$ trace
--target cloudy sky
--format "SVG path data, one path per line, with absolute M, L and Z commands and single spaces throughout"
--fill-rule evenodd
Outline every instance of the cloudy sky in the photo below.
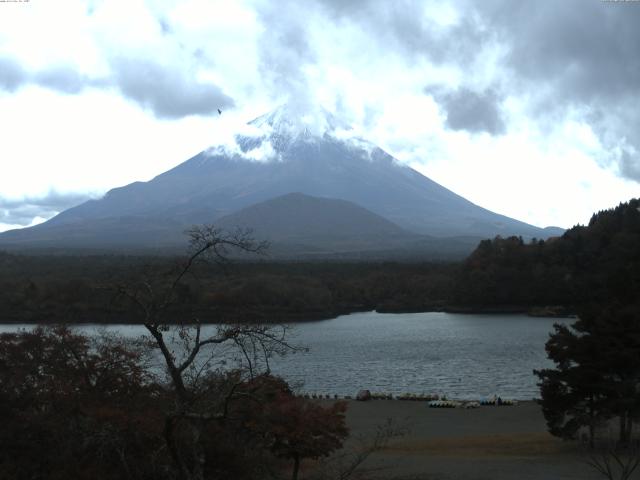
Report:
M 287 101 L 311 107 L 321 105 L 351 123 L 358 132 L 429 177 L 483 207 L 539 226 L 556 225 L 564 227 L 587 222 L 592 213 L 640 194 L 640 1 L 563 0 L 401 1 L 330 0 L 306 1 L 119 0 L 11 1 L 0 1 L 0 231 L 38 223 L 73 205 L 130 182 L 149 179 L 228 137 L 251 119 Z

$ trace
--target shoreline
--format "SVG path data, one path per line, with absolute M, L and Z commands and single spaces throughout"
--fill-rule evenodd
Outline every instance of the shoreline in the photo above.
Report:
M 389 419 L 392 425 L 403 433 L 393 439 L 382 449 L 369 458 L 363 468 L 380 469 L 386 473 L 379 478 L 445 479 L 450 480 L 508 479 L 543 480 L 558 478 L 569 480 L 588 480 L 602 478 L 585 463 L 586 451 L 576 442 L 565 442 L 549 434 L 540 406 L 532 401 L 525 401 L 510 407 L 483 407 L 475 409 L 433 409 L 419 402 L 403 402 L 380 400 L 368 402 L 349 401 L 346 416 L 347 424 L 351 431 L 352 443 L 347 442 L 347 448 L 356 444 L 356 438 L 371 438 L 375 431 Z
M 282 324 L 318 322 L 335 319 L 341 316 L 353 314 L 374 312 L 382 314 L 437 313 L 444 313 L 468 315 L 507 315 L 511 314 L 524 315 L 535 318 L 548 318 L 569 319 L 578 318 L 572 310 L 559 306 L 538 306 L 534 307 L 514 306 L 475 307 L 459 306 L 448 306 L 425 308 L 389 308 L 385 306 L 371 308 L 359 306 L 352 309 L 347 308 L 330 311 L 313 311 L 301 313 L 282 312 L 278 313 L 270 312 L 266 315 L 253 312 L 244 312 L 234 320 L 201 322 L 200 325 L 208 325 L 242 323 L 253 324 Z M 44 321 L 21 319 L 0 319 L 0 325 L 57 325 L 61 324 L 72 325 L 143 325 L 143 322 L 135 320 L 128 321 L 122 320 L 123 316 L 113 314 L 120 319 L 117 323 L 106 319 L 104 321 L 96 320 L 73 319 L 64 321 Z M 226 312 L 216 312 L 215 314 L 224 318 Z M 169 322 L 168 325 L 176 325 L 180 322 Z M 95 316 L 105 317 L 104 313 Z

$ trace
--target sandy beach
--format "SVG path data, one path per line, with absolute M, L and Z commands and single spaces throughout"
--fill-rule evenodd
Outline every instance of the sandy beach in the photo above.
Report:
M 559 440 L 547 433 L 544 419 L 539 406 L 533 402 L 522 402 L 515 406 L 485 406 L 474 409 L 443 409 L 429 408 L 426 402 L 417 402 L 390 400 L 375 400 L 366 402 L 349 401 L 347 421 L 352 433 L 351 446 L 355 445 L 357 437 L 372 437 L 377 427 L 389 419 L 398 427 L 407 432 L 392 440 L 385 449 L 371 456 L 364 466 L 375 470 L 367 478 L 434 479 L 447 480 L 494 480 L 511 479 L 534 480 L 569 479 L 596 479 L 602 477 L 584 462 L 588 458 L 581 446 Z

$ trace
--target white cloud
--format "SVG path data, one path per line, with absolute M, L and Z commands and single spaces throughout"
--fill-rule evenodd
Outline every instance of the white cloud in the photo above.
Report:
M 593 160 L 593 155 L 598 153 L 600 147 L 594 143 L 593 136 L 584 125 L 569 124 L 543 142 L 535 131 L 527 130 L 512 133 L 505 138 L 495 138 L 488 135 L 477 137 L 465 132 L 441 132 L 435 137 L 430 160 L 421 163 L 419 155 L 424 152 L 415 152 L 412 166 L 426 175 L 479 205 L 499 213 L 524 220 L 538 226 L 556 225 L 567 228 L 579 223 L 586 224 L 594 211 L 614 206 L 621 201 L 627 200 L 638 194 L 638 185 L 631 181 L 622 179 L 611 170 L 604 170 Z
M 555 94 L 567 91 L 567 85 L 540 76 L 533 90 L 526 68 L 513 59 L 513 51 L 521 52 L 517 29 L 504 28 L 492 8 L 506 16 L 512 11 L 499 1 L 480 6 L 461 0 L 444 3 L 402 2 L 402 8 L 390 7 L 388 2 L 347 2 L 328 0 L 305 2 L 171 0 L 91 1 L 5 3 L 0 14 L 0 58 L 15 59 L 19 67 L 11 78 L 0 75 L 0 168 L 0 197 L 13 199 L 46 194 L 52 190 L 98 195 L 111 188 L 139 180 L 147 180 L 214 144 L 237 153 L 235 134 L 256 135 L 245 123 L 288 99 L 332 110 L 354 126 L 346 135 L 368 139 L 449 188 L 480 205 L 538 225 L 584 223 L 593 211 L 612 206 L 638 193 L 638 184 L 620 176 L 640 177 L 633 131 L 635 112 L 628 106 L 609 103 L 611 112 L 619 112 L 617 122 L 606 121 L 612 116 L 576 96 L 569 105 Z M 500 136 L 489 135 L 481 122 L 456 121 L 459 132 L 447 127 L 446 94 L 460 92 L 483 99 L 483 107 L 500 119 Z M 213 87 L 235 103 L 218 116 Z M 545 60 L 545 71 L 552 73 L 567 50 L 560 48 Z M 271 158 L 274 154 L 268 144 L 247 154 L 256 162 Z M 610 58 L 606 66 L 626 72 L 635 62 L 614 64 Z M 146 69 L 151 78 L 138 78 L 142 63 L 163 67 Z M 123 58 L 132 63 L 124 78 L 117 60 Z M 526 42 L 537 41 L 535 25 L 526 29 Z M 581 53 L 581 64 L 596 67 Z M 554 19 L 554 28 L 563 26 L 560 19 Z M 148 92 L 160 84 L 154 97 Z
M 49 219 L 42 217 L 36 215 L 28 225 L 7 223 L 0 222 L 0 232 L 34 226 L 44 222 Z
M 3 141 L 0 147 L 3 173 L 0 177 L 0 194 L 5 197 L 34 196 L 44 194 L 53 188 L 62 192 L 98 193 L 138 180 L 148 180 L 210 145 L 222 118 L 189 117 L 176 122 L 160 121 L 112 93 L 101 91 L 90 91 L 78 96 L 64 96 L 36 87 L 29 87 L 11 96 L 0 96 L 0 129 L 3 133 Z

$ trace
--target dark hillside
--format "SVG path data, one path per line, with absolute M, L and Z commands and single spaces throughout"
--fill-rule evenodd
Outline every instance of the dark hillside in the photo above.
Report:
M 560 305 L 571 308 L 593 302 L 616 301 L 623 303 L 636 303 L 640 285 L 640 200 L 633 199 L 614 208 L 594 214 L 587 226 L 575 226 L 560 237 L 547 240 L 536 240 L 526 243 L 519 237 L 500 238 L 483 241 L 464 263 L 456 283 L 455 302 L 464 305 Z

